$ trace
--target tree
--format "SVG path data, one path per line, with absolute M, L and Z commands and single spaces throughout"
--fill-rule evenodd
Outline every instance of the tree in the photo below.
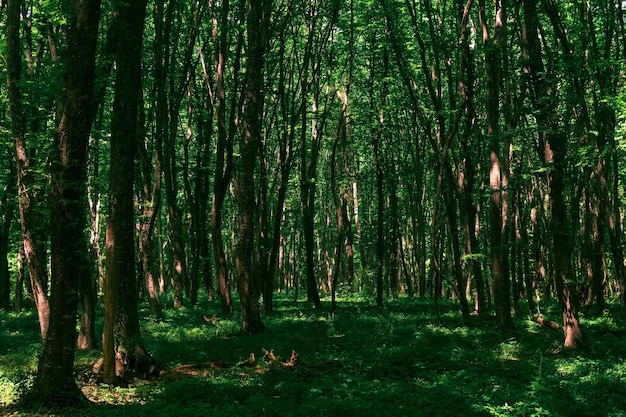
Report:
M 90 277 L 87 262 L 87 238 L 85 231 L 87 216 L 86 186 L 87 180 L 87 152 L 91 127 L 95 72 L 95 56 L 100 15 L 100 0 L 80 1 L 74 1 L 68 36 L 68 49 L 66 55 L 65 95 L 63 113 L 55 135 L 56 154 L 52 170 L 51 191 L 51 259 L 52 271 L 49 326 L 38 368 L 37 376 L 29 397 L 39 404 L 74 405 L 82 395 L 75 382 L 73 374 L 74 352 L 76 341 L 77 297 L 80 282 Z
M 300 179 L 300 191 L 302 206 L 303 230 L 305 242 L 305 257 L 307 299 L 318 309 L 322 308 L 318 288 L 318 282 L 315 276 L 314 258 L 315 240 L 315 210 L 318 168 L 320 150 L 326 117 L 326 113 L 319 114 L 320 80 L 322 59 L 326 54 L 332 31 L 335 26 L 341 5 L 341 1 L 333 1 L 328 12 L 328 17 L 324 15 L 321 2 L 313 2 L 306 7 L 306 41 L 303 53 L 302 71 L 300 79 L 302 99 L 300 108 L 301 124 L 300 138 L 301 154 Z M 311 97 L 312 114 L 311 125 L 309 127 L 308 107 L 310 93 Z M 311 137 L 307 134 L 310 127 Z
M 255 221 L 255 191 L 254 178 L 257 155 L 257 149 L 261 140 L 261 117 L 263 113 L 263 93 L 262 89 L 263 79 L 264 35 L 263 29 L 264 19 L 263 0 L 248 0 L 247 25 L 247 37 L 248 43 L 246 64 L 247 80 L 243 119 L 244 132 L 240 144 L 241 160 L 236 184 L 237 196 L 239 207 L 239 222 L 235 252 L 236 258 L 237 280 L 242 316 L 242 332 L 249 334 L 255 333 L 264 329 L 260 314 L 259 299 L 259 287 L 253 267 L 254 253 Z
M 7 3 L 7 78 L 9 105 L 11 117 L 11 127 L 15 149 L 17 165 L 17 186 L 20 221 L 24 251 L 34 298 L 37 309 L 42 339 L 45 340 L 47 336 L 50 308 L 48 300 L 48 272 L 44 261 L 45 255 L 45 239 L 43 216 L 41 209 L 43 204 L 37 192 L 32 155 L 27 145 L 27 123 L 22 94 L 22 68 L 20 44 L 20 13 L 22 2 L 18 0 L 12 0 Z
M 8 310 L 10 307 L 11 283 L 9 266 L 8 261 L 11 225 L 13 218 L 15 191 L 15 182 L 10 178 L 2 191 L 0 199 L 0 290 L 0 310 Z M 10 168 L 8 173 L 13 174 L 15 170 Z M 12 164 L 9 158 L 6 159 Z
M 513 327 L 511 316 L 510 299 L 510 277 L 508 271 L 508 253 L 505 249 L 507 240 L 508 221 L 509 215 L 507 211 L 506 196 L 508 183 L 506 170 L 502 160 L 502 154 L 509 151 L 501 146 L 502 137 L 499 125 L 500 111 L 500 98 L 501 72 L 500 63 L 502 59 L 506 32 L 506 16 L 502 1 L 495 2 L 495 13 L 494 36 L 491 40 L 488 27 L 484 0 L 480 0 L 479 5 L 479 14 L 485 47 L 486 97 L 486 117 L 490 159 L 489 181 L 491 193 L 489 209 L 490 221 L 491 271 L 493 281 L 495 310 L 499 325 L 503 330 Z
M 548 193 L 551 222 L 552 247 L 554 259 L 556 292 L 562 308 L 565 337 L 564 347 L 577 348 L 583 339 L 576 309 L 575 293 L 570 280 L 572 275 L 571 260 L 572 225 L 568 220 L 564 188 L 566 179 L 565 175 L 567 148 L 567 141 L 558 124 L 558 118 L 555 112 L 558 107 L 555 102 L 557 86 L 552 83 L 544 69 L 542 48 L 540 43 L 536 0 L 524 0 L 524 50 L 527 70 L 530 75 L 533 91 L 533 102 L 535 106 L 540 149 L 543 155 L 543 159 L 548 171 Z
M 229 53 L 229 34 L 232 30 L 229 21 L 230 0 L 223 0 L 219 20 L 215 10 L 211 11 L 214 24 L 213 33 L 213 39 L 216 44 L 215 53 L 215 93 L 211 100 L 213 113 L 217 123 L 217 140 L 211 211 L 211 225 L 212 245 L 217 279 L 221 300 L 222 313 L 232 313 L 233 309 L 231 295 L 230 282 L 222 233 L 223 211 L 226 194 L 232 177 L 233 169 L 233 143 L 240 108 L 238 95 L 234 94 L 239 88 L 239 72 L 243 43 L 243 37 L 241 32 L 237 38 L 232 64 L 233 68 L 233 82 L 232 86 L 230 110 L 227 119 L 227 93 L 225 83 L 226 69 Z
M 458 8 L 460 16 L 461 54 L 459 83 L 460 93 L 464 114 L 464 123 L 460 139 L 461 149 L 460 156 L 463 162 L 461 170 L 462 180 L 459 185 L 460 201 L 460 209 L 465 240 L 465 255 L 468 259 L 475 290 L 474 303 L 474 309 L 481 316 L 486 316 L 487 310 L 485 288 L 480 257 L 480 250 L 477 232 L 479 221 L 478 211 L 480 203 L 474 198 L 475 186 L 478 179 L 476 173 L 478 165 L 476 153 L 472 145 L 477 142 L 478 131 L 476 127 L 477 117 L 475 101 L 476 90 L 475 85 L 476 79 L 474 57 L 474 49 L 470 45 L 471 38 L 470 14 L 474 1 L 458 1 Z
M 106 233 L 106 272 L 104 294 L 105 310 L 103 340 L 102 376 L 105 382 L 113 383 L 129 371 L 145 375 L 151 375 L 158 372 L 155 362 L 142 343 L 139 323 L 135 272 L 134 213 L 134 158 L 137 147 L 139 101 L 141 90 L 141 53 L 147 0 L 136 0 L 119 4 L 121 30 L 116 59 L 116 72 L 115 93 L 111 125 L 111 162 L 109 184 L 109 214 Z

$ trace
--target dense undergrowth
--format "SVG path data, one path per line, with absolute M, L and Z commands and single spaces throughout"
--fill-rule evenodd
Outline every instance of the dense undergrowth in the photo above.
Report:
M 42 411 L 39 415 L 76 416 L 400 416 L 626 416 L 626 326 L 624 305 L 611 305 L 603 317 L 581 315 L 586 339 L 584 348 L 575 352 L 561 351 L 562 335 L 521 317 L 515 319 L 516 330 L 504 333 L 497 330 L 493 321 L 474 318 L 474 328 L 464 328 L 454 304 L 442 304 L 440 324 L 432 302 L 405 298 L 389 301 L 384 308 L 376 308 L 369 300 L 341 299 L 337 314 L 314 310 L 307 305 L 278 299 L 275 312 L 263 316 L 267 331 L 255 336 L 238 335 L 239 317 L 218 317 L 208 323 L 203 317 L 220 310 L 218 303 L 205 301 L 200 307 L 165 311 L 165 321 L 157 322 L 146 316 L 142 321 L 145 343 L 166 371 L 160 380 L 135 380 L 121 388 L 95 383 L 90 371 L 100 352 L 77 352 L 76 365 L 77 382 L 91 403 L 86 409 Z M 0 415 L 22 416 L 15 406 L 16 401 L 32 382 L 41 346 L 35 314 L 0 313 Z M 558 309 L 553 307 L 552 318 L 558 319 Z M 264 350 L 282 358 L 270 357 Z

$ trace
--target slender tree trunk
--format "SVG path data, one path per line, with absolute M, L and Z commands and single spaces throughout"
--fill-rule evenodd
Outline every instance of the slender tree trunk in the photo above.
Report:
M 551 231 L 556 290 L 562 309 L 565 336 L 564 347 L 574 349 L 582 342 L 582 334 L 576 309 L 576 295 L 569 281 L 572 274 L 570 262 L 571 258 L 571 225 L 568 221 L 565 197 L 566 138 L 559 128 L 555 113 L 557 107 L 555 102 L 556 86 L 550 84 L 545 75 L 541 46 L 538 31 L 537 0 L 524 0 L 523 54 L 526 60 L 525 69 L 529 73 L 534 91 L 534 102 L 540 142 L 543 152 L 544 162 L 548 168 L 548 191 L 551 219 Z
M 287 71 L 286 60 L 286 46 L 284 31 L 280 38 L 280 55 L 278 86 L 278 96 L 282 118 L 282 126 L 279 135 L 279 159 L 278 164 L 280 172 L 280 180 L 277 193 L 276 203 L 274 207 L 273 230 L 271 241 L 271 248 L 269 256 L 267 276 L 263 285 L 263 308 L 266 313 L 273 310 L 274 279 L 277 267 L 280 271 L 283 262 L 281 252 L 285 247 L 281 244 L 282 237 L 281 232 L 284 219 L 284 213 L 290 175 L 293 169 L 295 130 L 291 127 L 297 122 L 298 114 L 290 105 L 294 103 L 297 92 L 293 92 L 291 98 L 287 97 L 286 88 L 290 76 Z
M 389 216 L 390 228 L 387 242 L 389 257 L 389 275 L 390 283 L 389 290 L 391 291 L 392 297 L 396 298 L 399 293 L 399 287 L 400 283 L 398 279 L 399 264 L 398 247 L 399 224 L 398 213 L 397 181 L 396 179 L 397 173 L 393 154 L 388 157 L 389 162 L 388 171 L 390 172 L 389 179 L 389 189 L 388 193 L 389 205 Z
M 0 219 L 2 219 L 0 226 L 0 310 L 9 310 L 10 306 L 11 284 L 9 266 L 8 262 L 9 240 L 14 207 L 13 200 L 15 197 L 15 183 L 10 181 L 3 191 L 0 201 Z M 9 170 L 14 172 L 14 169 Z
M 22 238 L 25 258 L 28 268 L 31 286 L 38 314 L 42 339 L 46 340 L 50 310 L 48 299 L 48 276 L 45 261 L 45 236 L 43 228 L 45 224 L 42 220 L 41 205 L 34 190 L 35 184 L 35 178 L 26 140 L 26 120 L 20 83 L 21 78 L 20 18 L 21 0 L 10 0 L 7 4 L 6 40 L 7 44 L 7 84 L 12 134 L 15 147 L 17 166 L 17 187 Z
M 325 116 L 320 117 L 318 110 L 320 90 L 319 81 L 319 76 L 321 57 L 326 53 L 325 49 L 331 32 L 335 26 L 341 2 L 334 0 L 328 21 L 324 26 L 320 21 L 323 15 L 317 2 L 313 2 L 307 7 L 308 23 L 306 30 L 306 42 L 303 53 L 301 84 L 301 104 L 300 108 L 301 126 L 301 175 L 300 193 L 302 205 L 303 227 L 305 242 L 305 262 L 307 298 L 318 310 L 322 308 L 315 271 L 315 210 L 317 169 Z M 308 126 L 308 117 L 309 93 L 311 93 L 312 112 L 311 127 Z M 310 127 L 312 136 L 308 137 L 307 132 Z M 324 27 L 318 34 L 317 27 Z
M 373 132 L 372 143 L 376 174 L 377 217 L 376 230 L 376 302 L 377 306 L 383 307 L 384 283 L 384 279 L 383 275 L 385 244 L 384 235 L 384 215 L 385 211 L 384 194 L 384 176 L 381 145 L 381 137 L 383 133 L 384 125 L 385 110 L 384 103 L 386 102 L 388 90 L 386 79 L 388 71 L 388 54 L 386 48 L 383 52 L 383 86 L 382 84 L 380 111 L 378 117 L 378 126 L 375 132 Z M 373 82 L 370 94 L 370 104 L 372 108 L 376 108 L 375 103 L 373 87 Z M 369 69 L 373 80 L 375 68 L 372 59 L 372 65 Z
M 14 305 L 14 310 L 16 314 L 20 314 L 22 312 L 23 302 L 24 278 L 24 250 L 21 244 L 18 249 L 17 257 L 16 278 L 15 296 Z
M 530 216 L 525 216 L 524 207 L 518 206 L 518 216 L 519 242 L 521 247 L 520 252 L 523 264 L 523 271 L 525 292 L 525 296 L 528 307 L 528 313 L 531 315 L 536 313 L 536 307 L 534 297 L 534 287 L 530 264 L 530 259 L 532 255 L 531 251 L 523 248 L 530 247 L 531 243 L 528 233 L 528 229 L 527 225 L 530 224 Z M 532 198 L 528 198 L 527 206 L 532 204 Z M 522 201 L 522 198 L 518 198 L 518 201 Z M 531 192 L 527 193 L 532 196 Z
M 247 78 L 245 107 L 243 123 L 244 131 L 240 146 L 241 158 L 241 163 L 236 185 L 239 208 L 239 222 L 235 252 L 236 258 L 237 281 L 242 315 L 242 331 L 247 334 L 256 333 L 264 329 L 260 314 L 259 299 L 259 284 L 256 280 L 253 263 L 254 255 L 255 220 L 255 191 L 254 178 L 257 148 L 261 140 L 261 123 L 263 111 L 263 70 L 264 61 L 263 12 L 261 0 L 248 0 L 247 28 L 248 42 L 246 67 Z
M 494 301 L 497 319 L 500 328 L 504 330 L 513 327 L 511 315 L 510 294 L 510 278 L 508 266 L 508 252 L 505 248 L 508 240 L 506 233 L 508 229 L 508 207 L 505 194 L 507 173 L 502 161 L 502 153 L 509 151 L 501 147 L 501 134 L 499 125 L 500 111 L 500 94 L 501 72 L 500 63 L 505 35 L 505 20 L 502 2 L 495 2 L 495 36 L 491 38 L 487 24 L 484 0 L 480 0 L 480 18 L 486 51 L 485 64 L 487 91 L 486 99 L 487 123 L 487 135 L 489 139 L 490 155 L 490 172 L 489 176 L 491 193 L 490 206 L 491 273 L 493 281 Z
M 140 268 L 148 295 L 150 314 L 158 319 L 162 319 L 163 315 L 158 292 L 158 265 L 153 244 L 153 237 L 157 218 L 160 214 L 161 202 L 161 157 L 160 152 L 155 152 L 154 163 L 148 154 L 147 145 L 142 137 L 137 137 L 137 148 L 140 162 L 141 184 L 141 200 L 142 204 L 139 225 L 138 247 Z
M 92 134 L 89 146 L 87 181 L 87 194 L 89 217 L 89 241 L 87 263 L 90 269 L 89 277 L 82 281 L 79 292 L 81 312 L 80 321 L 80 327 L 77 339 L 77 347 L 82 350 L 94 349 L 99 344 L 96 335 L 96 313 L 98 289 L 103 276 L 102 263 L 100 248 L 100 208 L 99 169 L 100 147 L 99 138 Z M 97 86 L 95 86 L 94 97 L 94 107 L 99 106 Z M 92 118 L 94 122 L 97 112 L 93 111 Z
M 197 201 L 197 219 L 196 223 L 198 262 L 197 270 L 202 278 L 208 300 L 212 300 L 214 296 L 213 282 L 212 278 L 213 274 L 210 258 L 209 226 L 209 216 L 208 205 L 210 197 L 210 178 L 209 171 L 211 156 L 213 151 L 211 142 L 213 121 L 212 113 L 208 112 L 207 120 L 197 120 L 197 129 L 198 145 L 196 154 L 197 167 L 194 176 L 194 191 Z
M 461 80 L 460 84 L 462 104 L 465 112 L 465 128 L 463 132 L 461 143 L 464 164 L 459 193 L 461 201 L 462 224 L 465 240 L 465 254 L 469 255 L 469 266 L 475 289 L 474 308 L 479 315 L 485 316 L 487 312 L 486 305 L 484 283 L 482 271 L 481 260 L 473 256 L 480 252 L 477 236 L 477 205 L 474 201 L 473 197 L 476 178 L 476 163 L 473 153 L 472 141 L 477 132 L 475 127 L 476 111 L 474 105 L 474 91 L 475 75 L 473 57 L 468 35 L 468 26 L 473 0 L 466 1 L 459 1 L 459 11 L 461 18 Z
M 187 271 L 187 265 L 183 235 L 182 211 L 178 201 L 177 158 L 175 146 L 177 119 L 175 116 L 176 122 L 172 121 L 173 112 L 179 111 L 172 108 L 174 107 L 170 102 L 170 119 L 169 134 L 163 148 L 163 168 L 164 184 L 166 200 L 166 214 L 169 239 L 171 243 L 172 252 L 171 252 L 173 268 L 172 273 L 172 280 L 174 296 L 174 309 L 181 308 L 184 303 L 184 289 L 187 283 L 188 276 Z
M 315 118 L 311 141 L 311 155 L 307 157 L 308 150 L 307 140 L 307 111 L 305 107 L 302 112 L 302 122 L 301 145 L 302 149 L 301 176 L 301 192 L 303 216 L 303 230 L 305 242 L 305 257 L 307 300 L 312 303 L 318 309 L 322 308 L 315 271 L 314 251 L 315 247 L 315 226 L 314 222 L 315 214 L 315 203 L 317 168 L 317 163 L 319 144 L 317 136 L 318 132 L 315 128 Z M 313 113 L 317 114 L 317 92 L 314 92 L 313 105 Z M 303 98 L 305 101 L 306 93 Z
M 227 107 L 225 81 L 225 71 L 229 49 L 229 35 L 230 29 L 229 0 L 223 0 L 219 19 L 212 9 L 213 31 L 213 41 L 218 45 L 215 49 L 215 78 L 216 86 L 212 109 L 217 122 L 217 144 L 211 211 L 211 230 L 216 276 L 220 292 L 222 312 L 229 314 L 233 311 L 231 295 L 231 287 L 222 233 L 223 209 L 227 191 L 232 178 L 233 164 L 233 145 L 237 116 L 240 108 L 239 100 L 235 94 L 231 99 L 230 113 L 227 119 Z M 232 61 L 233 71 L 233 91 L 238 91 L 240 61 L 243 45 L 243 36 L 239 35 L 234 57 Z

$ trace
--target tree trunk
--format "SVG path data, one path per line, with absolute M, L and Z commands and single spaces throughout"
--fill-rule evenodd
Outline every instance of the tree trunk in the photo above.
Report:
M 198 145 L 196 153 L 196 168 L 194 176 L 194 181 L 193 192 L 196 199 L 197 209 L 196 229 L 197 259 L 197 273 L 202 277 L 207 297 L 210 301 L 214 298 L 212 277 L 213 273 L 209 255 L 209 217 L 208 206 L 210 195 L 210 179 L 209 170 L 212 150 L 212 143 L 211 143 L 213 120 L 212 114 L 209 112 L 208 120 L 201 120 L 197 121 L 198 131 L 197 130 Z
M 111 162 L 109 182 L 109 218 L 107 223 L 106 244 L 105 315 L 103 342 L 103 359 L 102 364 L 103 378 L 106 383 L 114 383 L 129 372 L 145 376 L 156 374 L 157 369 L 154 361 L 143 345 L 140 332 L 137 303 L 137 293 L 135 273 L 134 214 L 134 157 L 136 152 L 138 108 L 141 89 L 141 57 L 144 22 L 147 0 L 133 0 L 120 8 L 121 25 L 120 44 L 117 52 L 115 94 L 111 124 Z
M 271 246 L 267 268 L 267 275 L 263 284 L 263 310 L 268 313 L 273 310 L 274 281 L 277 268 L 280 270 L 281 256 L 281 233 L 290 174 L 293 166 L 294 154 L 293 149 L 296 130 L 291 128 L 296 122 L 298 115 L 295 109 L 289 109 L 289 98 L 286 94 L 287 81 L 289 77 L 286 64 L 285 43 L 284 31 L 281 35 L 278 89 L 278 99 L 280 103 L 282 118 L 282 124 L 279 136 L 279 155 L 278 168 L 280 172 L 280 182 L 278 187 L 276 203 L 274 207 L 273 224 L 273 231 L 271 239 Z M 295 90 L 294 85 L 289 85 Z M 291 102 L 295 101 L 291 97 Z
M 222 232 L 223 210 L 226 194 L 232 178 L 233 164 L 233 144 L 237 120 L 240 108 L 238 96 L 234 95 L 231 99 L 230 113 L 227 118 L 227 107 L 225 81 L 225 71 L 229 46 L 230 17 L 229 13 L 230 5 L 229 0 L 222 1 L 221 13 L 218 20 L 215 10 L 211 10 L 214 28 L 213 33 L 213 40 L 216 45 L 215 52 L 215 94 L 212 109 L 217 122 L 217 143 L 211 211 L 211 230 L 214 260 L 221 301 L 222 312 L 229 314 L 233 312 L 233 308 L 231 296 L 231 286 Z M 232 62 L 233 70 L 233 91 L 239 91 L 239 75 L 240 61 L 243 45 L 243 36 L 239 35 L 234 58 Z
M 477 236 L 477 205 L 474 201 L 473 195 L 475 191 L 476 173 L 476 159 L 473 154 L 474 150 L 472 141 L 477 132 L 475 125 L 476 113 L 474 102 L 474 91 L 475 75 L 472 49 L 470 47 L 468 32 L 468 25 L 470 18 L 470 11 L 474 1 L 463 2 L 459 1 L 459 12 L 461 19 L 461 79 L 460 86 L 462 103 L 465 115 L 465 124 L 461 142 L 462 154 L 464 166 L 462 172 L 459 194 L 461 203 L 460 211 L 462 215 L 462 225 L 465 241 L 465 255 L 468 255 L 468 263 L 471 277 L 474 284 L 474 309 L 481 316 L 485 316 L 487 312 L 485 297 L 485 292 L 481 260 L 474 256 L 480 252 Z
M 100 247 L 100 206 L 101 200 L 99 160 L 100 156 L 100 138 L 95 135 L 91 135 L 89 147 L 87 181 L 87 195 L 89 216 L 89 241 L 87 261 L 90 269 L 89 277 L 82 281 L 79 292 L 81 312 L 80 321 L 80 327 L 77 339 L 77 347 L 82 350 L 94 349 L 99 343 L 96 337 L 96 312 L 98 291 L 101 286 L 103 276 L 104 277 Z M 94 92 L 94 107 L 99 106 L 97 81 Z M 96 111 L 92 111 L 92 121 L 95 125 Z
M 302 175 L 301 192 L 303 216 L 303 230 L 305 241 L 305 261 L 307 300 L 312 303 L 318 309 L 322 308 L 315 271 L 314 251 L 315 243 L 315 226 L 314 221 L 315 215 L 316 171 L 319 146 L 319 142 L 317 136 L 319 132 L 315 130 L 315 118 L 312 136 L 311 155 L 307 157 L 308 148 L 306 141 L 307 133 L 307 111 L 305 107 L 302 112 L 302 127 L 301 140 L 302 152 L 301 173 Z M 314 92 L 313 107 L 314 117 L 317 117 L 317 105 L 316 92 Z
M 138 137 L 137 144 L 141 177 L 141 216 L 139 222 L 138 248 L 139 252 L 139 263 L 148 296 L 150 314 L 158 319 L 163 319 L 163 314 L 158 292 L 158 265 L 153 244 L 153 237 L 157 218 L 160 214 L 161 204 L 161 152 L 155 152 L 154 163 L 148 154 L 147 145 L 142 137 Z
M 316 32 L 322 13 L 317 3 L 312 3 L 307 10 L 307 16 L 308 25 L 306 29 L 306 43 L 304 47 L 301 77 L 301 104 L 300 108 L 301 126 L 301 176 L 300 193 L 302 205 L 303 227 L 305 242 L 305 262 L 307 298 L 318 310 L 322 308 L 315 271 L 315 210 L 317 169 L 325 116 L 320 118 L 318 110 L 320 90 L 319 81 L 319 64 L 325 52 L 326 43 L 330 37 L 330 32 L 335 26 L 341 2 L 335 0 L 330 11 L 331 15 L 322 34 Z M 308 126 L 308 117 L 309 93 L 312 93 L 312 112 L 311 127 Z M 311 128 L 311 138 L 308 137 L 307 132 Z
M 175 142 L 177 131 L 177 116 L 173 122 L 171 117 L 170 118 L 169 136 L 168 134 L 163 149 L 163 170 L 166 201 L 166 214 L 169 239 L 171 243 L 171 261 L 173 265 L 172 276 L 172 280 L 174 295 L 174 299 L 173 304 L 175 309 L 183 307 L 184 302 L 184 289 L 187 284 L 188 275 L 187 270 L 186 252 L 183 237 L 183 231 L 182 212 L 178 202 L 177 159 L 176 155 Z M 170 116 L 175 112 L 177 113 L 178 109 L 174 110 L 174 106 L 170 102 Z
M 572 278 L 571 263 L 571 226 L 567 219 L 567 212 L 564 192 L 567 139 L 562 133 L 555 114 L 557 107 L 555 102 L 556 86 L 550 84 L 545 75 L 541 46 L 538 31 L 537 0 L 524 0 L 523 52 L 525 61 L 525 69 L 530 75 L 534 92 L 533 101 L 536 111 L 536 116 L 544 162 L 548 169 L 548 194 L 551 219 L 551 230 L 555 275 L 555 284 L 558 297 L 562 307 L 565 337 L 564 346 L 572 349 L 577 348 L 582 340 L 582 334 L 575 305 L 576 295 L 568 281 Z
M 87 262 L 88 239 L 85 233 L 87 217 L 87 153 L 91 127 L 95 72 L 95 55 L 100 14 L 100 0 L 87 1 L 75 1 L 69 28 L 66 73 L 66 85 L 63 114 L 55 135 L 56 158 L 52 169 L 51 192 L 51 259 L 52 273 L 50 303 L 50 319 L 48 332 L 39 362 L 37 377 L 30 394 L 37 403 L 45 405 L 75 405 L 82 395 L 75 382 L 73 374 L 74 350 L 76 343 L 77 297 L 81 282 L 90 278 L 90 269 Z
M 509 329 L 513 327 L 511 315 L 510 292 L 510 278 L 508 266 L 508 250 L 505 250 L 507 240 L 508 220 L 506 193 L 507 172 L 502 162 L 502 153 L 509 150 L 502 149 L 499 123 L 500 111 L 500 93 L 501 73 L 500 62 L 503 56 L 502 51 L 505 40 L 505 20 L 502 2 L 496 2 L 494 36 L 492 40 L 487 26 L 484 0 L 479 1 L 479 12 L 483 35 L 483 42 L 485 46 L 486 98 L 487 126 L 487 136 L 489 140 L 490 154 L 490 170 L 489 177 L 491 194 L 489 214 L 490 222 L 491 264 L 491 273 L 493 281 L 494 300 L 496 315 L 499 327 L 503 330 Z
M 255 188 L 254 177 L 256 161 L 256 154 L 261 138 L 261 125 L 263 110 L 263 73 L 262 69 L 264 64 L 263 51 L 263 12 L 261 0 L 248 0 L 247 30 L 248 42 L 246 67 L 247 81 L 243 120 L 244 134 L 240 143 L 241 161 L 236 186 L 239 209 L 239 222 L 235 252 L 236 258 L 237 281 L 242 315 L 242 331 L 247 334 L 256 333 L 264 329 L 260 314 L 259 299 L 259 287 L 254 270 L 255 207 Z
M 48 299 L 48 276 L 45 261 L 45 234 L 41 203 L 38 199 L 35 190 L 35 178 L 26 141 L 26 120 L 21 88 L 20 10 L 22 2 L 18 0 L 10 0 L 7 4 L 7 33 L 6 37 L 7 47 L 7 84 L 12 134 L 15 147 L 17 166 L 17 187 L 22 238 L 25 258 L 28 267 L 31 286 L 38 314 L 42 340 L 46 340 L 50 310 Z
M 384 281 L 383 272 L 385 247 L 384 234 L 384 215 L 385 211 L 384 194 L 384 175 L 381 146 L 381 137 L 383 133 L 385 112 L 384 104 L 386 101 L 388 91 L 386 79 L 388 70 L 388 54 L 385 48 L 383 52 L 383 86 L 382 84 L 380 111 L 378 117 L 378 126 L 372 137 L 373 156 L 375 161 L 377 206 L 376 235 L 376 303 L 379 308 L 383 306 Z M 373 84 L 370 93 L 370 106 L 376 109 L 374 97 Z M 372 78 L 374 78 L 374 66 L 370 67 Z
M 11 180 L 3 191 L 0 203 L 0 219 L 2 220 L 0 224 L 0 310 L 4 310 L 8 311 L 10 308 L 11 285 L 8 259 L 10 228 L 12 222 L 14 206 L 13 201 L 15 197 L 15 184 Z M 9 170 L 14 172 L 14 169 Z

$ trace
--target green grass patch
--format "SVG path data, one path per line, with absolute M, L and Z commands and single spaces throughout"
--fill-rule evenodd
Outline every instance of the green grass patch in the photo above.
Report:
M 494 321 L 474 318 L 474 328 L 463 328 L 456 304 L 441 303 L 441 324 L 431 302 L 405 298 L 389 301 L 384 308 L 379 308 L 367 299 L 340 299 L 338 312 L 316 311 L 307 305 L 277 298 L 275 311 L 263 317 L 267 330 L 259 335 L 239 336 L 240 316 L 218 316 L 214 323 L 208 323 L 202 318 L 219 312 L 219 303 L 204 301 L 198 308 L 166 309 L 164 321 L 154 321 L 142 310 L 142 330 L 145 344 L 167 372 L 162 379 L 150 381 L 137 380 L 123 388 L 98 384 L 88 375 L 100 352 L 77 352 L 76 363 L 77 382 L 93 404 L 86 410 L 65 410 L 55 415 L 113 416 L 121 415 L 232 416 L 316 416 L 341 415 L 432 416 L 626 416 L 626 326 L 622 305 L 614 305 L 601 317 L 580 317 L 587 344 L 578 352 L 559 351 L 563 335 L 550 330 L 545 331 L 525 317 L 515 318 L 516 330 L 504 333 L 496 330 Z M 32 383 L 41 346 L 36 315 L 0 313 L 0 410 L 9 415 L 21 415 L 12 406 Z M 270 350 L 283 359 L 273 359 L 263 353 Z M 558 320 L 558 307 L 547 313 Z M 297 361 L 289 362 L 293 351 L 297 354 Z M 245 363 L 252 353 L 256 357 L 252 363 Z

